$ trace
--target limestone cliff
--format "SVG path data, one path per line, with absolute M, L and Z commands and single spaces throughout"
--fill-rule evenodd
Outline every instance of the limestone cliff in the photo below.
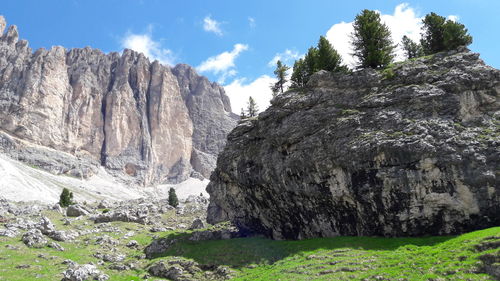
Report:
M 142 54 L 129 50 L 119 53 L 105 54 L 98 50 L 89 48 L 67 50 L 60 46 L 32 51 L 25 40 L 19 40 L 16 26 L 10 26 L 5 33 L 5 20 L 0 16 L 0 126 L 0 150 L 13 157 L 57 173 L 66 173 L 78 176 L 90 176 L 102 165 L 117 176 L 144 185 L 165 182 L 179 182 L 192 175 L 208 177 L 215 164 L 216 155 L 224 145 L 226 135 L 236 124 L 236 119 L 222 87 L 200 76 L 189 66 L 179 65 L 173 69 L 156 62 L 151 62 Z
M 306 89 L 288 92 L 273 99 L 272 106 L 256 118 L 243 121 L 228 135 L 228 144 L 221 154 L 207 190 L 211 196 L 208 217 L 210 223 L 231 220 L 244 231 L 263 234 L 276 239 L 296 239 L 342 235 L 371 235 L 394 236 L 437 235 L 453 234 L 480 228 L 500 225 L 500 71 L 485 65 L 478 55 L 467 50 L 461 50 L 399 63 L 385 71 L 365 70 L 346 75 L 320 72 L 313 76 Z

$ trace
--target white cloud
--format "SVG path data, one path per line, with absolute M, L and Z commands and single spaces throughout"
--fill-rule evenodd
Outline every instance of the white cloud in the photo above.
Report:
M 248 49 L 248 45 L 242 44 L 235 44 L 233 50 L 229 52 L 227 51 L 215 56 L 209 58 L 205 61 L 200 64 L 197 68 L 198 72 L 211 72 L 219 76 L 218 82 L 222 84 L 226 78 L 236 75 L 237 71 L 236 72 L 234 60 L 238 57 L 240 53 Z
M 208 32 L 212 32 L 219 36 L 222 36 L 223 34 L 223 33 L 220 27 L 221 23 L 211 18 L 211 15 L 209 15 L 204 18 L 204 22 L 203 26 L 204 30 Z
M 232 82 L 224 87 L 226 93 L 230 99 L 233 112 L 239 115 L 242 107 L 246 109 L 249 96 L 252 96 L 256 102 L 260 113 L 263 111 L 270 105 L 270 100 L 272 96 L 272 92 L 269 85 L 276 83 L 277 80 L 267 75 L 262 75 L 255 80 L 249 83 L 246 83 L 246 78 L 236 79 Z
M 248 17 L 249 25 L 251 28 L 255 28 L 256 26 L 255 18 L 251 17 Z
M 287 49 L 284 52 L 276 54 L 271 61 L 268 62 L 268 66 L 271 67 L 276 67 L 277 60 L 281 60 L 281 62 L 289 66 L 293 66 L 294 61 L 300 58 L 302 55 L 299 54 L 298 51 Z
M 122 38 L 121 42 L 122 48 L 127 48 L 142 53 L 147 57 L 152 60 L 157 60 L 163 64 L 173 65 L 176 59 L 174 54 L 170 49 L 162 47 L 162 45 L 160 42 L 153 40 L 152 35 L 152 29 L 150 25 L 147 32 L 143 34 L 128 33 Z
M 412 7 L 405 3 L 397 5 L 392 15 L 381 14 L 381 19 L 389 28 L 391 30 L 393 42 L 396 44 L 400 43 L 402 37 L 405 35 L 417 42 L 420 40 L 420 36 L 422 21 L 423 17 L 419 16 Z M 342 22 L 332 26 L 326 33 L 327 38 L 342 56 L 345 63 L 352 67 L 356 65 L 355 60 L 351 54 L 352 52 L 350 41 L 350 35 L 353 31 L 353 22 Z M 396 60 L 402 60 L 404 56 L 401 46 L 396 49 Z M 455 19 L 459 16 L 449 16 L 450 19 Z
M 447 16 L 447 19 L 455 22 L 458 22 L 459 18 L 459 16 L 457 15 L 451 15 Z

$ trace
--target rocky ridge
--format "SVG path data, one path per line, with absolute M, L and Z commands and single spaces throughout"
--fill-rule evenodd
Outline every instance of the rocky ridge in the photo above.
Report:
M 85 177 L 95 174 L 100 166 L 122 179 L 143 185 L 167 182 L 176 183 L 190 177 L 208 177 L 215 164 L 216 155 L 224 145 L 227 133 L 235 126 L 237 117 L 231 111 L 229 100 L 222 87 L 197 74 L 193 68 L 181 64 L 172 68 L 161 64 L 157 61 L 151 62 L 142 54 L 126 49 L 122 54 L 114 52 L 107 54 L 89 47 L 69 50 L 59 46 L 32 51 L 26 40 L 19 40 L 17 27 L 12 25 L 4 32 L 7 25 L 4 18 L 0 17 L 0 151 L 13 158 L 50 171 L 54 173 Z
M 500 71 L 485 65 L 478 55 L 464 49 L 398 63 L 382 71 L 367 69 L 346 75 L 320 72 L 313 76 L 305 89 L 290 91 L 273 99 L 271 107 L 257 117 L 244 120 L 229 134 L 227 146 L 219 156 L 216 169 L 207 188 L 210 195 L 208 223 L 230 220 L 245 232 L 262 234 L 275 239 L 297 239 L 346 235 L 408 236 L 455 234 L 500 224 L 500 174 Z

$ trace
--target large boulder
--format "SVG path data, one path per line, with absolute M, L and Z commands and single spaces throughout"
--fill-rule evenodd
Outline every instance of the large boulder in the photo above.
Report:
M 485 65 L 478 55 L 463 49 L 395 64 L 383 72 L 369 69 L 347 74 L 333 74 L 322 71 L 314 75 L 304 89 L 290 91 L 273 99 L 271 107 L 257 117 L 244 120 L 229 134 L 227 146 L 219 156 L 216 169 L 207 188 L 210 198 L 208 223 L 231 220 L 243 231 L 262 234 L 277 239 L 297 239 L 343 235 L 415 236 L 455 234 L 482 228 L 500 225 L 500 178 L 497 170 L 500 165 L 500 71 Z

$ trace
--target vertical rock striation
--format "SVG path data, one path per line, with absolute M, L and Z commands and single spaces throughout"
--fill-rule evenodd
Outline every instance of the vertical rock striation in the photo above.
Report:
M 67 50 L 60 46 L 32 51 L 25 40 L 19 40 L 16 26 L 10 26 L 5 33 L 6 24 L 4 18 L 0 17 L 0 118 L 0 149 L 11 156 L 58 173 L 67 173 L 78 176 L 91 176 L 101 165 L 117 176 L 129 181 L 145 185 L 163 182 L 179 182 L 189 177 L 193 173 L 207 177 L 215 165 L 216 154 L 224 147 L 226 135 L 236 124 L 236 118 L 231 112 L 230 104 L 223 88 L 197 75 L 191 67 L 182 65 L 172 68 L 150 61 L 142 54 L 129 50 L 119 53 L 105 54 L 98 50 L 89 48 Z
M 370 235 L 393 236 L 444 235 L 500 225 L 500 71 L 487 66 L 479 59 L 479 55 L 461 50 L 399 63 L 385 71 L 365 70 L 346 75 L 321 72 L 312 77 L 306 89 L 286 93 L 274 99 L 271 107 L 254 119 L 248 119 L 237 126 L 228 136 L 228 143 L 218 159 L 216 168 L 207 189 L 210 195 L 208 223 L 232 220 L 241 230 L 262 234 L 277 239 L 297 239 L 343 235 Z

